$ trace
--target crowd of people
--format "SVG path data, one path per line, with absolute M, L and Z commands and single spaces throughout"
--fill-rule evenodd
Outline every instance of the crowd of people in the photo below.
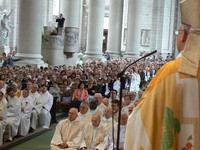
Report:
M 136 64 L 129 69 L 125 73 L 126 82 L 123 86 L 123 107 L 119 108 L 119 97 L 120 82 L 116 75 L 127 65 L 134 61 L 133 59 L 112 59 L 104 62 L 100 60 L 96 61 L 87 61 L 81 65 L 79 64 L 73 67 L 64 65 L 60 66 L 41 67 L 39 68 L 31 66 L 11 66 L 7 65 L 0 68 L 0 135 L 0 146 L 3 143 L 4 131 L 8 129 L 8 135 L 6 140 L 13 141 L 16 136 L 25 136 L 30 132 L 34 131 L 38 127 L 49 128 L 52 118 L 55 119 L 50 112 L 50 110 L 55 109 L 56 105 L 53 106 L 54 103 L 70 103 L 73 108 L 69 110 L 68 119 L 60 122 L 57 127 L 51 143 L 52 147 L 63 147 L 73 145 L 75 141 L 72 142 L 67 145 L 62 145 L 57 137 L 64 135 L 59 135 L 63 129 L 63 124 L 71 126 L 73 122 L 78 126 L 80 130 L 76 129 L 77 135 L 77 139 L 85 135 L 82 150 L 86 147 L 94 148 L 100 143 L 107 147 L 112 144 L 107 141 L 112 134 L 108 132 L 111 129 L 112 117 L 114 117 L 114 125 L 117 126 L 119 109 L 123 110 L 121 123 L 123 128 L 126 124 L 128 116 L 137 103 L 137 100 L 141 97 L 142 93 L 146 86 L 157 71 L 157 70 L 166 62 L 158 59 L 146 59 Z M 68 140 L 73 139 L 76 134 L 69 128 L 69 132 L 66 136 L 70 135 L 73 137 L 64 137 Z M 82 130 L 82 125 L 79 125 L 79 121 L 91 126 L 83 126 L 84 130 Z M 97 134 L 100 133 L 103 135 L 96 136 L 97 139 L 92 138 L 93 134 Z M 125 129 L 123 129 L 123 133 L 120 135 L 124 135 Z M 61 136 L 59 140 L 64 140 Z M 106 130 L 101 130 L 106 128 Z M 66 141 L 61 142 L 66 143 Z
M 14 49 L 12 52 L 7 54 L 4 52 L 3 52 L 1 57 L 0 58 L 0 65 L 4 67 L 7 66 L 13 66 L 14 64 L 16 51 Z

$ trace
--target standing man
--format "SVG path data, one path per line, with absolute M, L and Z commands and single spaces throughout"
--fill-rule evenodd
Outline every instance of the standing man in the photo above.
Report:
M 39 118 L 40 126 L 43 128 L 49 128 L 51 119 L 51 116 L 50 111 L 52 107 L 53 103 L 53 96 L 48 92 L 47 87 L 44 83 L 42 86 L 41 84 L 41 91 L 40 95 L 41 93 L 42 106 L 41 113 L 40 111 Z
M 57 16 L 56 22 L 58 22 L 57 28 L 57 32 L 58 32 L 58 28 L 63 28 L 64 26 L 65 18 L 64 18 L 62 13 L 60 13 L 59 16 Z
M 138 105 L 135 107 L 128 120 L 127 128 L 125 138 L 125 150 L 138 150 L 142 149 L 147 150 L 177 150 L 190 149 L 199 150 L 200 148 L 200 106 L 200 62 L 199 64 L 200 56 L 200 17 L 200 0 L 181 0 L 182 22 L 184 25 L 178 29 L 177 42 L 177 46 L 179 50 L 184 49 L 183 56 L 173 61 L 171 61 L 165 65 L 157 72 L 140 100 Z

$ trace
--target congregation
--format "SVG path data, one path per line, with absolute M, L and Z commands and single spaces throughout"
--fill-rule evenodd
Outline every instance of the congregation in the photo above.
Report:
M 121 147 L 123 147 L 125 129 L 128 117 L 132 110 L 137 105 L 137 101 L 141 96 L 144 90 L 159 68 L 166 62 L 159 58 L 153 57 L 137 63 L 125 72 L 126 83 L 123 86 L 123 93 L 122 97 L 123 101 L 123 107 L 119 108 L 119 97 L 120 82 L 117 78 L 118 73 L 129 64 L 135 60 L 130 58 L 122 59 L 112 59 L 104 62 L 100 60 L 94 61 L 87 61 L 81 65 L 71 66 L 61 65 L 63 66 L 56 66 L 42 67 L 38 68 L 34 66 L 1 66 L 0 71 L 0 146 L 5 141 L 4 136 L 4 132 L 7 127 L 8 131 L 8 136 L 6 140 L 13 141 L 16 136 L 26 136 L 28 132 L 33 131 L 38 127 L 49 128 L 52 119 L 55 114 L 51 114 L 50 110 L 55 109 L 56 104 L 61 104 L 70 103 L 70 107 L 74 107 L 69 110 L 68 119 L 60 122 L 57 127 L 51 143 L 52 149 L 69 147 L 73 148 L 80 147 L 81 149 L 90 148 L 94 149 L 99 146 L 100 147 L 112 149 L 114 146 L 113 142 L 107 139 L 111 139 L 114 131 L 114 143 L 116 143 L 116 136 L 119 109 L 121 109 L 122 109 L 121 128 Z M 63 125 L 67 125 L 69 134 L 64 135 L 69 137 L 61 137 L 60 133 L 64 129 L 61 129 Z M 77 126 L 75 133 L 71 130 L 72 124 L 75 124 L 73 128 Z M 93 134 L 101 134 L 94 139 Z M 62 144 L 68 142 L 65 140 L 69 140 L 69 144 L 68 145 Z M 114 129 L 112 132 L 111 127 L 114 123 Z M 79 142 L 80 138 L 85 140 Z M 74 140 L 70 142 L 70 139 Z

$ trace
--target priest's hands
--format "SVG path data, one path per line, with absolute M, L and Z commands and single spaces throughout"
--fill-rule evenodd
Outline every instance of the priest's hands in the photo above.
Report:
M 68 145 L 65 143 L 61 143 L 63 144 L 59 144 L 59 147 L 63 149 L 68 148 Z

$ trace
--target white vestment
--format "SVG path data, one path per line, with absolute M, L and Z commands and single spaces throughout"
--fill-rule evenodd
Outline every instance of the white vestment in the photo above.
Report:
M 2 145 L 3 141 L 3 135 L 5 130 L 6 124 L 7 112 L 7 108 L 6 104 L 2 99 L 0 102 L 0 147 Z
M 120 90 L 120 82 L 121 81 L 117 80 L 113 83 L 113 89 L 117 90 L 117 96 L 119 96 Z
M 81 143 L 83 134 L 83 124 L 78 120 L 71 121 L 67 119 L 60 121 L 56 127 L 56 128 L 55 132 L 51 141 L 51 150 L 61 150 L 61 149 L 58 145 L 62 143 L 66 143 L 67 144 L 69 148 L 66 148 L 66 150 L 77 150 L 79 147 Z
M 106 107 L 102 102 L 101 104 L 97 106 L 97 109 L 100 113 L 101 118 L 102 117 L 104 113 Z
M 33 108 L 31 116 L 31 125 L 30 125 L 33 129 L 37 129 L 36 128 L 38 125 L 38 121 L 39 113 L 41 112 L 42 106 L 42 101 L 41 96 L 37 91 L 34 93 L 30 92 L 30 95 L 33 100 Z
M 124 141 L 125 137 L 126 125 L 120 125 L 120 133 L 119 144 L 119 148 L 124 148 Z M 113 135 L 112 128 L 109 133 L 109 145 L 108 150 L 113 150 Z M 116 148 L 117 140 L 117 133 L 118 129 L 118 125 L 117 123 L 114 127 L 114 148 Z
M 92 115 L 88 112 L 84 114 L 81 114 L 79 111 L 78 116 L 78 120 L 82 122 L 84 124 L 82 125 L 87 125 L 91 123 Z
M 103 150 L 107 149 L 108 143 L 108 132 L 101 124 L 97 127 L 93 127 L 92 123 L 91 125 L 90 123 L 84 130 L 84 137 L 80 148 L 87 147 L 87 150 L 95 150 L 93 149 Z
M 16 96 L 12 97 L 14 98 L 8 97 L 7 112 L 7 118 L 6 122 L 8 126 L 9 130 L 9 134 L 8 139 L 12 141 L 12 138 L 17 135 L 18 129 L 20 123 L 21 109 L 21 103 L 20 99 Z
M 133 73 L 131 79 L 130 91 L 136 92 L 136 93 L 140 90 L 139 86 L 141 81 L 140 75 L 137 73 Z
M 32 111 L 33 106 L 32 101 L 33 103 L 33 99 L 29 96 L 25 98 L 22 96 L 20 97 L 21 103 L 21 107 L 25 108 L 24 109 L 24 111 L 21 111 L 21 119 L 19 127 L 19 135 L 24 136 L 26 136 L 28 133 L 30 126 L 30 119 Z
M 101 120 L 101 123 L 104 128 L 105 126 L 105 128 L 108 132 L 111 128 L 113 123 L 114 123 L 114 125 L 118 123 L 114 120 L 112 120 L 112 117 L 111 117 L 107 119 L 106 119 L 104 115 Z
M 44 93 L 40 93 L 41 95 L 42 103 L 42 107 L 41 111 L 39 115 L 39 120 L 40 126 L 42 126 L 44 128 L 49 128 L 51 119 L 51 116 L 50 111 L 53 104 L 53 97 L 48 91 Z
M 127 113 L 125 114 L 129 115 L 129 110 L 130 104 L 128 105 L 123 107 L 121 111 L 122 112 Z
M 6 94 L 6 90 L 5 85 L 4 87 L 0 89 L 1 93 L 2 91 L 4 95 Z

